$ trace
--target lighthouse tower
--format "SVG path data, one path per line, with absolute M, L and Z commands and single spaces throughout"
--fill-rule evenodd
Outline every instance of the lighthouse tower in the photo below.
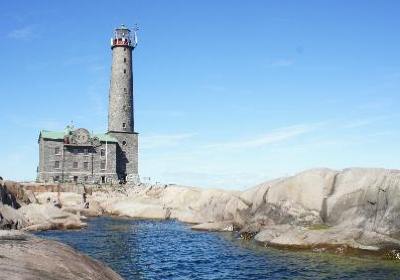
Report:
M 131 30 L 122 25 L 115 29 L 114 35 L 111 39 L 112 59 L 110 88 L 109 93 L 108 131 L 107 133 L 118 140 L 118 144 L 116 156 L 117 170 L 118 178 L 131 183 L 138 182 L 138 134 L 134 130 L 133 84 L 132 65 L 132 52 L 137 44 L 136 32 L 137 30 L 136 26 L 132 35 Z

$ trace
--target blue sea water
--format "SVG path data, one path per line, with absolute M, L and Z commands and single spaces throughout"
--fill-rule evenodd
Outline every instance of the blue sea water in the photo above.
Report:
M 376 257 L 356 257 L 310 252 L 296 252 L 262 247 L 250 242 L 236 239 L 229 233 L 214 233 L 193 231 L 186 225 L 177 221 L 171 221 L 137 220 L 125 218 L 102 217 L 88 219 L 88 227 L 82 230 L 68 231 L 58 231 L 38 232 L 38 236 L 49 238 L 66 243 L 78 250 L 104 262 L 126 279 L 205 279 L 209 280 L 218 279 L 364 279 L 400 279 L 400 261 L 382 260 Z

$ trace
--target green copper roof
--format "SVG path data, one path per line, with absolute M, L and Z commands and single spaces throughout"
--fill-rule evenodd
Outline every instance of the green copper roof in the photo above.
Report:
M 101 142 L 116 142 L 117 144 L 118 140 L 117 139 L 107 134 L 93 134 L 93 137 L 98 137 Z
M 58 140 L 58 139 L 62 140 L 66 134 L 65 132 L 55 132 L 43 130 L 40 133 L 39 137 L 45 139 L 51 139 Z
M 71 135 L 73 132 L 73 130 L 69 129 L 64 130 L 66 131 L 61 132 L 57 132 L 42 130 L 40 133 L 39 138 L 55 140 L 63 140 L 65 135 Z M 98 137 L 101 142 L 113 142 L 117 143 L 118 142 L 117 139 L 107 134 L 94 134 L 91 136 L 96 137 Z

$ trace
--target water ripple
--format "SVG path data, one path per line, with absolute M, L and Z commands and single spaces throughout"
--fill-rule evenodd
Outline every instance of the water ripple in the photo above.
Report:
M 295 252 L 279 250 L 257 246 L 250 242 L 236 240 L 229 234 L 220 234 L 192 231 L 186 225 L 176 221 L 135 220 L 122 218 L 101 217 L 89 219 L 87 229 L 76 231 L 54 231 L 37 233 L 37 235 L 58 240 L 68 244 L 74 248 L 106 263 L 126 279 L 172 279 L 176 280 L 199 279 L 215 280 L 228 279 L 242 280 L 257 279 L 387 279 L 400 279 L 400 263 L 393 261 L 384 261 L 374 258 L 352 258 L 321 253 Z

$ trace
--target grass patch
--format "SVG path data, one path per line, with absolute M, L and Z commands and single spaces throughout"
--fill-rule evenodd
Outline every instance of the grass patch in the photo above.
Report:
M 313 230 L 323 230 L 328 229 L 332 226 L 324 225 L 312 225 L 308 227 L 308 229 Z

